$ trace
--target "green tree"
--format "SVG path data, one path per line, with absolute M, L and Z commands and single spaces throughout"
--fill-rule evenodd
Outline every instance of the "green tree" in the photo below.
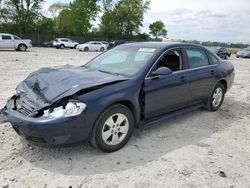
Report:
M 99 9 L 98 3 L 97 5 L 98 0 L 75 0 L 70 6 L 70 8 L 72 16 L 73 32 L 76 34 L 80 34 L 80 35 L 84 34 L 86 35 L 92 26 L 91 21 L 95 20 L 97 16 Z
M 74 0 L 73 2 L 63 8 L 56 19 L 57 32 L 65 34 L 65 33 L 69 34 L 80 35 L 85 35 L 88 33 L 92 26 L 91 22 L 96 19 L 98 12 L 99 8 L 98 4 L 98 0 Z
M 149 8 L 150 2 L 149 0 L 120 0 L 115 3 L 113 1 L 109 0 L 105 0 L 103 4 L 103 10 L 104 14 L 101 18 L 101 22 L 100 26 L 101 30 L 107 38 L 108 37 L 113 36 L 117 37 L 130 38 L 139 33 L 139 31 L 140 27 L 144 25 L 143 24 L 144 13 L 146 13 Z
M 57 19 L 55 18 L 58 17 L 58 16 L 63 9 L 67 8 L 67 4 L 61 3 L 62 2 L 57 2 L 52 4 L 51 4 L 48 9 L 49 12 L 53 18 L 53 19 Z
M 1 11 L 2 17 L 2 18 L 6 18 L 7 22 L 11 24 L 11 23 L 16 25 L 16 31 L 18 31 L 21 33 L 25 33 L 34 31 L 34 25 L 41 15 L 40 11 L 41 13 L 42 4 L 45 0 L 2 0 L 1 3 L 2 5 L 3 3 L 5 8 Z
M 114 9 L 114 15 L 116 23 L 119 25 L 119 31 L 121 35 L 121 36 L 128 37 L 133 36 L 131 35 L 135 34 L 139 33 L 139 28 L 144 25 L 143 24 L 144 13 L 146 13 L 149 8 L 150 2 L 151 1 L 145 0 L 119 0 Z
M 149 25 L 150 33 L 151 34 L 154 36 L 156 40 L 157 40 L 159 36 L 161 36 L 165 37 L 167 34 L 167 30 L 165 28 L 165 24 L 161 21 L 155 21 L 155 22 Z
M 117 24 L 114 20 L 113 10 L 114 8 L 114 4 L 113 0 L 103 0 L 102 2 L 103 6 L 102 7 L 102 11 L 103 15 L 101 16 L 100 31 L 105 37 L 106 39 L 115 37 L 115 36 L 117 32 Z

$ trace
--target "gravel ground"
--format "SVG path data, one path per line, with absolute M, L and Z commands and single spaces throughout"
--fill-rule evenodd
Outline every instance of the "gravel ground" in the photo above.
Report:
M 135 131 L 132 138 L 125 148 L 115 153 L 107 154 L 93 149 L 87 144 L 73 147 L 52 149 L 40 148 L 30 146 L 20 139 L 8 123 L 0 124 L 0 187 L 15 187 L 20 188 L 37 187 L 41 188 L 49 187 L 53 188 L 58 187 L 66 188 L 71 187 L 135 187 L 207 187 L 230 188 L 237 187 L 241 188 L 250 187 L 250 69 L 250 59 L 237 59 L 233 56 L 230 60 L 234 63 L 236 70 L 236 77 L 234 85 L 231 90 L 227 93 L 224 104 L 218 112 L 211 113 L 201 109 L 162 123 Z M 4 106 L 5 102 L 14 92 L 15 87 L 31 72 L 43 67 L 68 64 L 75 65 L 81 65 L 99 53 L 79 52 L 75 50 L 62 50 L 39 48 L 33 48 L 29 52 L 23 53 L 11 51 L 0 51 L 0 106 Z

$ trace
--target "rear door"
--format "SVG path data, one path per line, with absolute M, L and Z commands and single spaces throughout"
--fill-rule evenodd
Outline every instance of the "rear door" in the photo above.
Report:
M 190 76 L 189 80 L 190 84 L 189 89 L 190 98 L 191 97 L 193 102 L 191 103 L 197 103 L 207 99 L 210 96 L 212 88 L 214 85 L 217 79 L 215 78 L 218 76 L 219 72 L 217 69 L 218 64 L 213 64 L 209 58 L 207 52 L 204 50 L 200 48 L 186 48 L 186 50 L 185 50 L 188 62 Z
M 3 34 L 1 37 L 0 47 L 6 49 L 10 49 L 14 48 L 14 40 L 12 36 L 7 34 Z

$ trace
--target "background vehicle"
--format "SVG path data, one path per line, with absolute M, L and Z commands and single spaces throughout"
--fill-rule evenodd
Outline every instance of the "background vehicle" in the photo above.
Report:
M 72 48 L 70 49 L 76 48 L 79 43 L 76 42 L 70 39 L 66 38 L 58 38 L 53 41 L 53 46 L 57 48 L 57 49 L 61 48 L 60 49 L 68 48 Z
M 44 42 L 41 44 L 45 47 L 53 47 L 53 44 L 54 40 L 50 41 Z
M 20 51 L 26 51 L 27 49 L 32 47 L 32 45 L 31 40 L 27 39 L 22 39 L 19 37 L 18 36 L 5 33 L 0 33 L 0 49 L 14 49 Z
M 246 48 L 244 49 L 243 49 L 236 53 L 236 57 L 239 58 L 239 57 L 246 58 L 250 58 L 250 48 Z
M 126 42 L 127 41 L 117 40 L 115 41 L 111 41 L 109 44 L 108 50 L 109 49 L 111 49 L 119 45 L 125 44 Z
M 229 49 L 222 47 L 213 47 L 209 48 L 209 49 L 216 54 L 221 58 L 224 59 L 228 59 L 231 55 L 231 53 Z
M 83 44 L 78 45 L 76 48 L 80 51 L 106 51 L 107 49 L 107 45 L 102 43 L 102 42 L 95 41 L 91 41 Z
M 101 43 L 106 45 L 108 49 L 109 45 L 109 42 L 105 41 L 100 41 Z

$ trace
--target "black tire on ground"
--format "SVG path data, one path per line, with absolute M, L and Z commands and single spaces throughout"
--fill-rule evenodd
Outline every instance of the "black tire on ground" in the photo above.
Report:
M 103 46 L 100 50 L 102 52 L 105 50 Z
M 118 150 L 122 148 L 129 140 L 133 132 L 135 122 L 134 121 L 134 117 L 130 109 L 127 107 L 123 105 L 119 104 L 116 104 L 111 106 L 102 113 L 97 120 L 95 124 L 95 126 L 92 133 L 91 144 L 94 148 L 97 148 L 105 152 L 113 152 Z M 123 134 L 122 135 L 119 131 L 116 124 L 122 125 L 119 127 L 126 126 L 127 126 L 127 133 L 122 136 Z M 118 121 L 118 116 L 116 120 L 116 115 L 121 115 L 125 116 L 127 119 L 120 124 L 116 121 Z M 106 129 L 112 133 L 106 140 L 103 137 L 104 133 L 102 132 Z M 122 139 L 116 144 L 112 145 L 113 140 L 117 135 L 118 139 Z M 107 125 L 107 120 L 111 118 L 113 127 Z M 118 133 L 114 130 L 115 128 L 118 132 Z M 108 145 L 107 142 L 111 142 Z
M 64 44 L 61 44 L 60 47 L 60 49 L 64 49 L 65 48 Z
M 75 45 L 74 48 L 75 50 L 77 47 L 77 45 Z
M 236 58 L 239 58 L 239 56 L 236 56 Z
M 209 98 L 205 107 L 208 111 L 216 111 L 220 108 L 223 103 L 226 90 L 225 86 L 220 82 L 218 83 L 217 83 L 212 92 L 211 96 Z M 219 99 L 216 105 L 212 102 L 215 100 L 214 95 L 216 95 L 216 91 L 217 92 L 219 91 L 223 92 L 221 93 L 222 95 L 220 101 Z
M 90 48 L 86 47 L 84 49 L 85 52 L 89 51 L 89 49 Z
M 27 46 L 24 44 L 19 44 L 18 47 L 18 51 L 26 52 L 25 51 L 27 50 Z

